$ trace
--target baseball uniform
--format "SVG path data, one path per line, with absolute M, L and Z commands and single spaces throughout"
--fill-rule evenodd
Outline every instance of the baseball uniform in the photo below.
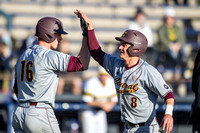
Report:
M 15 79 L 17 79 L 18 91 L 18 107 L 14 113 L 13 120 L 13 126 L 16 132 L 20 132 L 23 128 L 23 131 L 29 132 L 33 132 L 37 133 L 42 131 L 43 132 L 54 132 L 58 133 L 60 131 L 57 120 L 55 116 L 52 108 L 55 104 L 55 99 L 57 84 L 58 84 L 59 74 L 60 71 L 67 71 L 69 63 L 69 61 L 72 56 L 65 54 L 52 50 L 46 49 L 45 47 L 36 44 L 26 50 L 18 60 L 15 66 Z
M 98 77 L 94 77 L 86 81 L 84 88 L 84 90 L 83 101 L 87 103 L 87 102 L 91 102 L 94 101 L 105 103 L 106 102 L 112 101 L 113 102 L 117 102 L 117 97 L 113 78 L 109 77 L 106 80 L 106 82 L 104 86 L 100 81 Z M 81 115 L 83 130 L 84 133 L 106 133 L 107 131 L 107 119 L 106 112 L 100 108 L 96 107 L 95 107 L 90 110 L 86 110 L 82 111 Z
M 76 57 L 56 51 L 55 51 L 63 38 L 61 36 L 68 33 L 64 31 L 62 22 L 58 19 L 53 17 L 43 17 L 37 22 L 35 36 L 37 35 L 38 43 L 27 49 L 19 58 L 15 66 L 15 83 L 13 88 L 14 92 L 17 96 L 18 105 L 13 115 L 13 119 L 12 124 L 14 128 L 15 132 L 30 132 L 34 133 L 43 132 L 54 132 L 59 133 L 60 131 L 56 117 L 52 108 L 55 104 L 55 97 L 58 84 L 59 76 L 59 72 L 71 72 L 87 70 L 88 68 L 90 58 L 89 53 L 87 46 L 87 38 L 83 36 L 82 42 L 82 46 L 79 53 L 77 57 Z
M 129 68 L 126 67 L 124 60 L 110 55 L 103 52 L 100 47 L 97 41 L 93 30 L 88 30 L 89 46 L 92 57 L 101 65 L 105 68 L 108 73 L 114 78 L 115 84 L 121 111 L 121 119 L 125 124 L 125 128 L 124 132 L 139 133 L 144 132 L 157 133 L 159 129 L 159 126 L 156 120 L 156 112 L 155 107 L 157 100 L 158 96 L 166 99 L 170 98 L 174 98 L 173 96 L 172 89 L 166 84 L 161 75 L 154 67 L 150 65 L 146 62 L 141 59 L 138 60 L 137 64 Z
M 168 85 L 167 85 L 158 71 L 153 67 L 146 62 L 141 59 L 139 61 L 137 65 L 130 69 L 126 70 L 123 60 L 113 57 L 107 54 L 105 54 L 104 59 L 104 66 L 106 69 L 114 79 L 120 105 L 121 111 L 121 116 L 122 122 L 126 123 L 128 127 L 129 123 L 144 123 L 143 129 L 145 127 L 147 132 L 151 132 L 153 133 L 158 132 L 159 127 L 157 122 L 155 118 L 156 113 L 155 106 L 159 95 L 163 99 L 168 93 L 172 91 Z

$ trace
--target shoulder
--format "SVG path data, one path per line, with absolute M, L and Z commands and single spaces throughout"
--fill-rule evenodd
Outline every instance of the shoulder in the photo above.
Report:
M 145 68 L 143 69 L 149 73 L 153 73 L 151 74 L 157 73 L 155 74 L 160 73 L 157 69 L 158 68 L 156 68 L 148 63 L 149 62 L 144 61 L 143 67 Z
M 110 63 L 113 62 L 117 64 L 122 63 L 124 64 L 124 60 L 120 59 L 119 57 L 116 57 L 109 54 L 106 54 L 104 55 L 104 59 L 105 61 L 110 62 Z M 117 62 L 117 63 L 116 62 Z
M 163 30 L 167 28 L 163 23 L 162 25 L 158 27 L 158 31 L 161 30 Z
M 53 50 L 48 50 L 47 53 L 49 56 L 53 56 L 57 55 L 58 56 L 63 54 L 63 53 Z
M 55 60 L 61 60 L 63 58 L 70 57 L 70 55 L 66 54 L 63 53 L 55 50 L 47 50 L 45 53 L 46 58 L 52 59 Z

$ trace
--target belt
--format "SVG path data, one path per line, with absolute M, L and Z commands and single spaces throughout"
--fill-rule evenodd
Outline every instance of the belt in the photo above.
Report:
M 26 108 L 30 108 L 28 107 L 33 106 L 37 108 L 52 108 L 50 104 L 42 102 L 20 102 L 19 101 L 18 106 Z
M 30 106 L 37 106 L 37 102 L 30 102 Z
M 132 128 L 136 127 L 140 127 L 145 125 L 145 122 L 141 123 L 134 124 L 129 122 L 124 123 L 129 127 L 133 127 Z

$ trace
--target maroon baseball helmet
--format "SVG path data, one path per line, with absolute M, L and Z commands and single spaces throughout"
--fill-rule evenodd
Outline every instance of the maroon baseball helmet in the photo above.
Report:
M 148 42 L 146 37 L 141 32 L 134 30 L 126 30 L 122 35 L 121 37 L 115 37 L 115 39 L 119 41 L 123 41 L 132 45 L 133 46 L 130 46 L 127 50 L 127 51 L 130 57 L 131 56 L 139 56 L 144 54 L 147 48 L 147 46 Z M 135 50 L 139 50 L 137 52 L 133 51 Z
M 43 40 L 48 43 L 49 43 L 53 42 L 56 38 L 55 37 L 55 33 L 60 34 L 69 34 L 63 30 L 63 26 L 62 22 L 58 19 L 53 17 L 43 17 L 45 18 L 41 18 L 38 22 L 36 26 L 36 33 L 35 35 L 39 38 Z

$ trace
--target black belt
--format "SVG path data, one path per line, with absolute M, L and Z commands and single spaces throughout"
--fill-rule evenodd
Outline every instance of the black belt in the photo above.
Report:
M 144 121 L 143 123 L 139 123 L 135 124 L 128 122 L 124 123 L 129 127 L 133 127 L 131 128 L 143 126 L 145 125 Z

